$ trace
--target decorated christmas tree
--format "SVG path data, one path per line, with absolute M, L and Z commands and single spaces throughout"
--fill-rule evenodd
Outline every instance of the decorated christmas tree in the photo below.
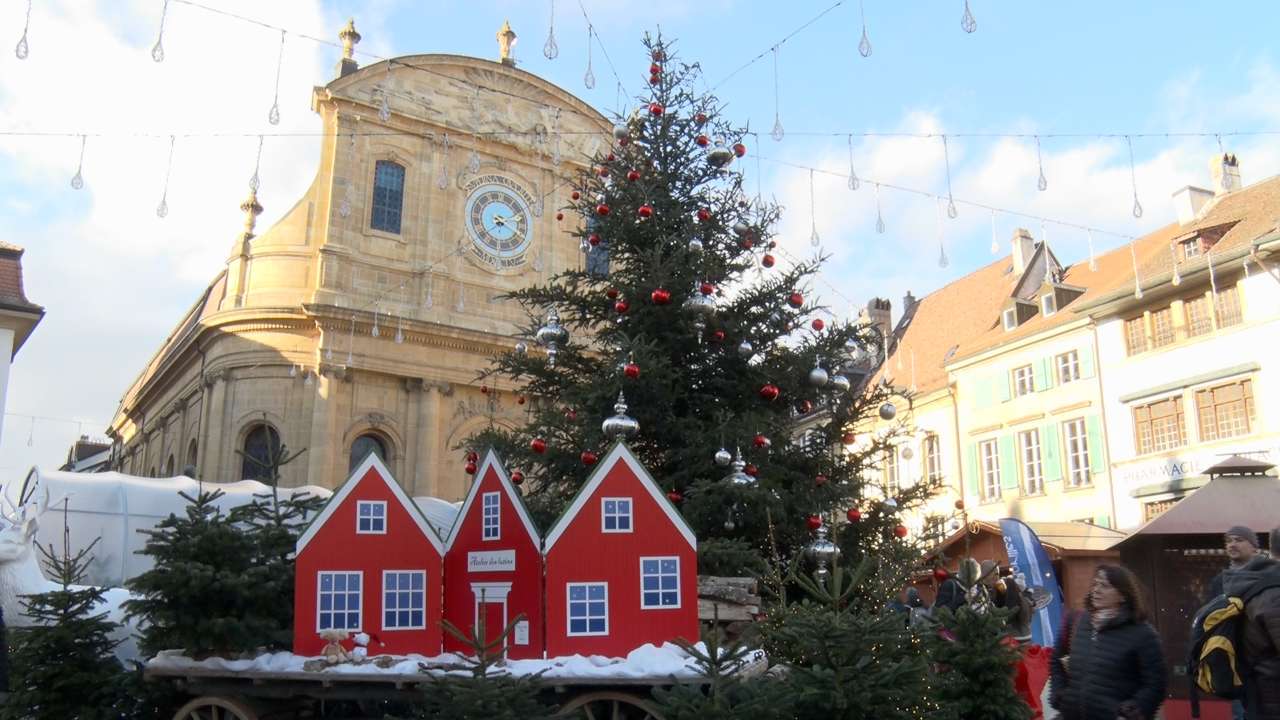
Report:
M 58 583 L 58 588 L 48 592 L 22 597 L 22 604 L 33 626 L 17 631 L 11 662 L 10 693 L 6 702 L 0 703 L 0 718 L 7 720 L 63 720 L 70 717 L 88 720 L 118 718 L 122 669 L 112 652 L 118 643 L 110 637 L 118 626 L 108 620 L 106 611 L 96 611 L 103 601 L 104 589 L 79 586 L 91 559 L 92 545 L 71 555 L 65 531 L 62 555 L 56 554 L 53 547 L 38 546 L 49 574 Z
M 851 550 L 906 545 L 898 513 L 918 504 L 931 490 L 920 484 L 904 490 L 880 485 L 878 468 L 897 431 L 856 434 L 875 415 L 890 421 L 906 401 L 885 384 L 866 384 L 867 358 L 879 357 L 885 339 L 872 327 L 839 320 L 813 296 L 812 280 L 823 259 L 792 260 L 776 246 L 773 229 L 781 208 L 745 192 L 739 159 L 747 155 L 746 132 L 723 119 L 719 100 L 693 90 L 700 82 L 700 68 L 679 61 L 669 43 L 646 37 L 650 93 L 612 129 L 613 141 L 592 159 L 590 171 L 577 178 L 570 204 L 557 215 L 578 226 L 584 265 L 512 294 L 530 313 L 524 341 L 496 359 L 484 382 L 529 401 L 527 425 L 511 432 L 495 427 L 470 440 L 474 450 L 495 443 L 519 478 L 529 477 L 528 501 L 544 527 L 569 501 L 614 439 L 626 439 L 700 537 L 700 573 L 757 574 L 763 571 L 770 517 L 779 554 L 789 559 L 810 542 L 813 522 L 857 522 L 858 533 L 847 533 Z

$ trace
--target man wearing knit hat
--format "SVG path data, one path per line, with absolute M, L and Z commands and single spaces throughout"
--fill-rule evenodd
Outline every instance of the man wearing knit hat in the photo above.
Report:
M 1256 532 L 1244 526 L 1233 526 L 1224 533 L 1224 547 L 1230 563 L 1227 570 L 1233 570 L 1242 568 L 1258 554 L 1259 542 Z M 1223 573 L 1219 573 L 1211 582 L 1209 594 L 1206 600 L 1210 600 L 1223 593 Z
M 1245 693 L 1244 702 L 1245 717 L 1249 720 L 1280 720 L 1280 562 L 1259 552 L 1257 535 L 1246 528 L 1234 527 L 1227 531 L 1225 545 L 1233 566 L 1222 574 L 1224 595 L 1245 599 L 1243 620 L 1238 649 Z M 1237 557 L 1247 555 L 1249 559 L 1237 566 Z

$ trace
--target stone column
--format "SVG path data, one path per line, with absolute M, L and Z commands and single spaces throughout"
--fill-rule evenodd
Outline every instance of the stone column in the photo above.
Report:
M 425 486 L 420 438 L 422 433 L 425 382 L 420 378 L 404 378 L 403 383 L 407 396 L 404 429 L 404 439 L 405 447 L 401 449 L 403 474 L 402 485 L 411 496 L 428 494 Z
M 212 482 L 224 482 L 237 479 L 228 477 L 224 465 L 226 457 L 231 451 L 223 445 L 231 440 L 224 438 L 226 394 L 230 374 L 228 370 L 206 372 L 204 379 L 208 401 L 205 413 L 205 420 L 202 424 L 202 433 L 204 440 L 201 444 L 201 470 L 199 474 L 201 479 Z
M 419 462 L 421 476 L 423 477 L 421 486 L 430 496 L 441 497 L 440 477 L 438 470 L 443 451 L 443 399 L 453 395 L 453 386 L 447 383 L 436 383 L 428 386 L 429 390 L 424 405 L 424 418 L 420 426 L 419 437 L 419 446 L 422 450 Z
M 306 484 L 330 488 L 336 487 L 345 477 L 337 477 L 334 472 L 335 447 L 338 440 L 333 437 L 335 420 L 334 397 L 346 372 L 339 366 L 321 364 L 317 373 L 315 392 L 313 402 L 308 456 Z

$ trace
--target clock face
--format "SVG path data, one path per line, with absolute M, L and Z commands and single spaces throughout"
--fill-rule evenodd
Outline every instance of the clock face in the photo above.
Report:
M 504 176 L 484 175 L 468 183 L 465 210 L 466 225 L 474 256 L 497 269 L 510 269 L 522 265 L 533 236 L 532 226 L 533 214 L 531 210 L 532 198 L 517 182 Z

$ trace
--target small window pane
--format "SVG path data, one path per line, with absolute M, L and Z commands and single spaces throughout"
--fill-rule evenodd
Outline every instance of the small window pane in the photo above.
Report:
M 405 169 L 397 163 L 386 161 L 377 161 L 375 171 L 371 224 L 373 229 L 399 234 L 401 230 L 401 213 L 402 209 Z

